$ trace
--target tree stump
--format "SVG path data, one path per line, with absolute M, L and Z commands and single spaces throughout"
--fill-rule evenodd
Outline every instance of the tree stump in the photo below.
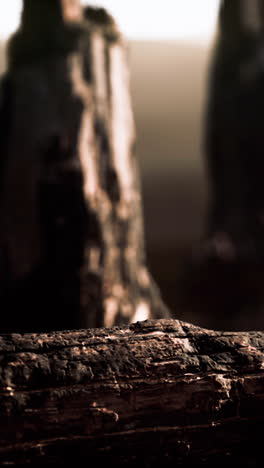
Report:
M 241 333 L 217 332 L 206 330 L 174 320 L 154 320 L 133 324 L 128 327 L 43 334 L 8 335 L 0 337 L 1 384 L 0 417 L 0 464 L 23 464 L 34 465 L 45 464 L 88 463 L 94 466 L 100 462 L 119 467 L 154 466 L 160 467 L 193 466 L 220 467 L 225 466 L 260 467 L 263 459 L 264 387 L 264 334 L 260 332 Z
M 79 0 L 25 0 L 20 28 L 8 43 L 8 70 L 2 81 L 0 107 L 0 144 L 1 166 L 0 197 L 0 300 L 1 308 L 0 331 L 44 331 L 124 324 L 151 317 L 165 317 L 169 314 L 147 269 L 145 259 L 141 193 L 135 150 L 135 132 L 129 87 L 129 78 L 125 43 L 112 17 L 103 9 L 81 8 Z

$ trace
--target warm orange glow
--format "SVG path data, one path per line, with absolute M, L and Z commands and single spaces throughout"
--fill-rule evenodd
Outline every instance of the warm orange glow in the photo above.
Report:
M 72 22 L 73 21 L 80 21 L 82 17 L 82 8 L 81 8 L 79 3 L 74 0 L 62 0 L 63 9 L 64 15 L 64 20 Z

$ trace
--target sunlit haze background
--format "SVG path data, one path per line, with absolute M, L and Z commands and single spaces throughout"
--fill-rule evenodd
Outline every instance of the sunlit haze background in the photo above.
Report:
M 100 1 L 96 0 L 82 0 L 82 4 L 88 4 L 92 5 L 103 6 L 109 10 L 114 16 L 127 37 L 130 39 L 162 40 L 167 39 L 208 41 L 214 32 L 219 0 L 150 0 L 128 0 L 104 0 Z M 22 6 L 22 0 L 10 0 L 7 2 L 1 2 L 0 11 L 0 37 L 5 38 L 17 28 Z
M 202 142 L 208 65 L 215 33 L 219 0 L 100 0 L 81 3 L 104 6 L 114 15 L 122 31 L 129 41 L 129 57 L 131 73 L 131 87 L 138 139 L 137 151 L 141 172 L 145 218 L 146 241 L 149 263 L 153 274 L 162 290 L 167 303 L 174 308 L 175 286 L 174 279 L 179 267 L 179 257 L 183 251 L 200 237 L 202 233 L 206 206 L 207 182 L 205 174 Z M 3 43 L 19 24 L 22 0 L 1 0 L 0 5 L 0 38 L 2 45 L 0 52 L 0 71 L 4 70 L 5 64 Z M 188 320 L 196 321 L 194 317 L 187 317 Z

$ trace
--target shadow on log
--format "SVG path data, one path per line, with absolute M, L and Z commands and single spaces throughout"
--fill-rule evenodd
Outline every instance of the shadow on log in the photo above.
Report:
M 86 330 L 46 334 L 7 335 L 0 337 L 1 378 L 0 429 L 1 434 L 0 464 L 58 464 L 82 462 L 105 462 L 115 466 L 241 466 L 254 467 L 261 466 L 263 454 L 264 392 L 264 332 L 235 333 L 209 331 L 178 321 L 164 320 L 140 322 L 125 328 Z

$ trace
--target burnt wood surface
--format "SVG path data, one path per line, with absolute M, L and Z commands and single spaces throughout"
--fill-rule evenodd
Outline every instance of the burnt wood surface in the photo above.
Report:
M 0 464 L 62 464 L 80 461 L 93 463 L 101 461 L 118 466 L 221 466 L 261 466 L 263 446 L 264 398 L 264 332 L 214 332 L 173 320 L 152 321 L 134 323 L 122 328 L 81 330 L 46 334 L 4 335 L 0 337 L 1 382 L 0 417 Z

